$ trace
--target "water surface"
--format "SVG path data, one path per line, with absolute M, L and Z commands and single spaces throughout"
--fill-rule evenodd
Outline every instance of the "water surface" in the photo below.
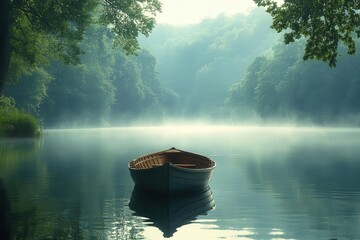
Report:
M 0 140 L 0 235 L 14 239 L 164 239 L 164 234 L 153 221 L 162 216 L 144 216 L 130 209 L 129 204 L 134 187 L 127 168 L 128 162 L 137 156 L 174 147 L 208 156 L 218 163 L 210 183 L 211 196 L 217 207 L 194 216 L 184 225 L 178 227 L 170 239 L 360 239 L 360 129 L 348 129 L 253 127 L 230 127 L 178 126 L 174 127 L 143 127 L 101 129 L 46 130 L 42 139 Z M 143 212 L 155 205 L 151 200 L 141 203 Z

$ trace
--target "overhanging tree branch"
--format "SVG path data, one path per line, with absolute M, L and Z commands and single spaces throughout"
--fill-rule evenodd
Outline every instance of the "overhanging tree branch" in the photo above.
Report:
M 338 49 L 341 43 L 347 47 L 347 53 L 351 55 L 356 52 L 355 37 L 360 38 L 360 5 L 358 1 L 340 0 L 288 0 L 279 6 L 274 0 L 253 0 L 259 6 L 265 7 L 266 11 L 273 17 L 273 23 L 270 27 L 279 32 L 286 31 L 284 35 L 284 43 L 288 44 L 302 37 L 306 38 L 307 42 L 304 55 L 304 60 L 311 59 L 321 60 L 328 63 L 330 67 L 335 67 L 337 62 L 338 53 Z

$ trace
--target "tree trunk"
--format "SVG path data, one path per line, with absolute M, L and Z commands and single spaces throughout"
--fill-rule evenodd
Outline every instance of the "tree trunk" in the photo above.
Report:
M 0 0 L 0 97 L 2 94 L 4 89 L 5 83 L 7 76 L 10 59 L 10 4 L 11 0 Z

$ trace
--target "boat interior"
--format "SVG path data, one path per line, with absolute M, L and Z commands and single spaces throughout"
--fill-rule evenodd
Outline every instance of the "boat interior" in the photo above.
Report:
M 130 168 L 135 169 L 146 169 L 158 167 L 163 165 L 168 162 L 173 164 L 178 167 L 184 168 L 197 169 L 209 168 L 214 166 L 215 162 L 206 157 L 200 155 L 184 152 L 159 152 L 161 153 L 156 153 L 144 156 L 137 159 L 131 162 L 130 163 Z

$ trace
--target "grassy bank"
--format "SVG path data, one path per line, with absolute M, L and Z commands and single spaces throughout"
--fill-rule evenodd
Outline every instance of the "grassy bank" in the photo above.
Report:
M 40 136 L 41 132 L 41 126 L 38 120 L 33 116 L 23 112 L 16 108 L 13 100 L 2 96 L 0 98 L 0 137 L 36 137 Z

